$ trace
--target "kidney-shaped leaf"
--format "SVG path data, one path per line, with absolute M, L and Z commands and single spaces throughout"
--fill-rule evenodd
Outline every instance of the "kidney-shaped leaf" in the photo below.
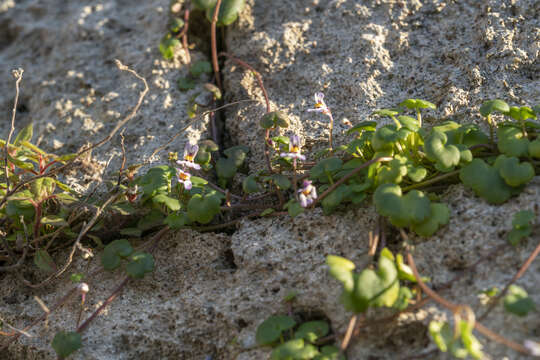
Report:
M 275 315 L 271 316 L 260 324 L 257 329 L 256 334 L 256 341 L 258 345 L 267 345 L 271 344 L 279 339 L 283 331 L 293 328 L 297 324 L 292 317 L 286 316 Z
M 473 159 L 471 163 L 463 167 L 460 172 L 460 179 L 465 185 L 473 189 L 476 194 L 492 204 L 500 204 L 505 202 L 511 197 L 512 193 L 511 189 L 499 174 L 498 170 L 486 164 L 484 160 L 480 159 Z
M 204 195 L 196 194 L 192 197 L 188 203 L 187 208 L 187 215 L 191 221 L 196 221 L 202 224 L 206 224 L 210 222 L 214 217 L 214 216 L 220 212 L 221 197 L 214 192 Z
M 80 333 L 74 332 L 69 332 L 59 331 L 54 337 L 51 345 L 57 354 L 60 358 L 64 358 L 68 356 L 77 350 L 82 347 L 82 342 Z
M 514 157 L 507 157 L 504 155 L 499 155 L 495 161 L 494 168 L 498 170 L 500 176 L 504 179 L 507 184 L 511 186 L 516 187 L 526 184 L 533 178 L 535 174 L 533 166 L 529 162 L 524 162 L 520 163 L 518 158 Z
M 129 257 L 129 261 L 126 266 L 126 270 L 127 274 L 133 278 L 143 278 L 146 273 L 153 271 L 154 267 L 154 260 L 152 255 L 148 253 L 139 251 L 134 253 Z
M 271 360 L 288 360 L 292 359 L 297 360 L 306 360 L 313 359 L 319 352 L 316 347 L 310 344 L 305 344 L 303 339 L 296 339 L 285 342 L 274 349 L 271 355 Z
M 296 331 L 294 335 L 295 339 L 303 339 L 313 344 L 318 339 L 327 335 L 329 331 L 329 324 L 325 321 L 310 321 L 300 325 L 300 326 Z
M 395 303 L 398 298 L 399 290 L 398 272 L 394 262 L 384 256 L 379 256 L 378 269 L 375 271 L 371 269 L 365 269 L 361 272 L 356 281 L 355 292 L 355 297 L 360 301 L 372 306 L 381 307 L 383 306 L 390 307 Z

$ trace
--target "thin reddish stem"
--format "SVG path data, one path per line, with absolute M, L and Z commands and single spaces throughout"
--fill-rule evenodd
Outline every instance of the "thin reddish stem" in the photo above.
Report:
M 219 68 L 217 50 L 216 27 L 220 8 L 221 4 L 221 0 L 217 0 L 216 6 L 215 7 L 211 25 L 211 41 L 212 63 L 214 72 L 216 80 L 217 85 L 220 90 L 222 90 L 221 77 L 220 79 Z
M 540 253 L 540 244 L 538 244 L 536 248 L 521 267 L 519 270 L 505 287 L 501 293 L 493 299 L 487 310 L 479 317 L 479 321 L 485 319 L 487 316 L 494 308 L 499 302 L 501 298 L 505 296 L 508 291 L 509 287 L 519 279 L 526 271 L 530 266 L 535 259 Z
M 418 284 L 427 295 L 442 306 L 455 313 L 459 312 L 464 307 L 461 305 L 455 304 L 443 298 L 425 284 L 420 277 L 413 258 L 411 254 L 407 252 L 408 263 L 416 279 Z M 527 348 L 520 344 L 505 338 L 487 328 L 477 321 L 475 321 L 474 328 L 479 332 L 488 338 L 494 341 L 502 344 L 518 352 L 529 355 L 530 354 Z
M 189 22 L 190 10 L 186 9 L 184 13 L 184 28 L 182 32 L 182 40 L 184 51 L 185 49 L 187 63 L 188 65 L 191 61 L 191 60 L 188 42 L 188 36 Z

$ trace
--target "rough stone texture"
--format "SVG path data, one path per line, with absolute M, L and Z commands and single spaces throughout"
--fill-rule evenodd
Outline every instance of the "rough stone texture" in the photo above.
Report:
M 103 139 L 134 106 L 143 87 L 142 83 L 131 75 L 116 68 L 113 59 L 118 59 L 138 72 L 147 79 L 150 89 L 137 116 L 129 122 L 124 132 L 128 165 L 146 161 L 153 151 L 167 141 L 188 122 L 187 111 L 190 97 L 201 89 L 195 89 L 183 94 L 177 89 L 176 80 L 188 71 L 183 62 L 184 53 L 180 48 L 174 63 L 162 60 L 158 47 L 160 39 L 166 33 L 169 14 L 169 1 L 98 1 L 70 2 L 52 1 L 21 1 L 16 6 L 10 1 L 2 1 L 0 8 L 0 59 L 2 79 L 0 86 L 0 105 L 7 120 L 0 123 L 0 132 L 7 135 L 9 128 L 8 116 L 13 105 L 14 85 L 11 75 L 11 69 L 22 67 L 25 71 L 21 87 L 21 95 L 16 123 L 18 130 L 32 122 L 34 126 L 34 138 L 46 151 L 62 154 L 78 151 L 83 145 Z M 80 172 L 67 174 L 68 180 L 79 190 L 84 190 L 90 180 L 100 178 L 108 161 L 113 157 L 106 174 L 118 171 L 122 157 L 119 135 L 112 141 L 97 149 Z M 182 151 L 186 137 L 196 142 L 206 129 L 206 121 L 201 121 L 169 145 L 155 161 L 166 161 L 168 151 Z M 205 58 L 200 52 L 192 51 L 193 60 Z
M 313 94 L 322 90 L 336 120 L 334 135 L 338 143 L 343 140 L 346 127 L 341 123 L 345 118 L 354 124 L 367 119 L 374 109 L 394 106 L 407 98 L 421 98 L 434 102 L 439 110 L 426 112 L 428 126 L 432 123 L 429 118 L 449 117 L 457 121 L 468 120 L 479 121 L 478 108 L 484 100 L 499 97 L 511 103 L 534 105 L 540 101 L 539 57 L 540 51 L 540 4 L 536 0 L 513 1 L 373 1 L 365 2 L 351 1 L 283 0 L 278 3 L 250 0 L 239 22 L 228 34 L 228 47 L 232 53 L 251 64 L 261 73 L 273 107 L 289 113 L 292 128 L 284 133 L 297 132 L 306 142 L 306 151 L 324 146 L 328 136 L 328 119 L 323 115 L 304 112 L 313 105 Z M 263 131 L 257 123 L 265 109 L 263 105 L 244 109 L 228 117 L 228 128 L 236 142 L 254 144 L 253 168 L 261 164 Z M 252 96 L 264 101 L 254 77 L 233 65 L 225 70 L 229 100 Z
M 440 1 L 327 1 L 283 0 L 277 3 L 250 0 L 238 23 L 227 30 L 228 51 L 253 65 L 263 76 L 274 108 L 287 111 L 292 120 L 291 129 L 283 133 L 299 132 L 306 143 L 305 153 L 324 146 L 327 136 L 327 119 L 321 115 L 304 113 L 313 104 L 312 93 L 323 90 L 336 119 L 335 142 L 344 141 L 342 118 L 354 123 L 365 119 L 374 108 L 391 106 L 408 97 L 426 98 L 440 107 L 425 117 L 429 126 L 437 116 L 479 120 L 477 110 L 483 99 L 501 97 L 514 104 L 539 103 L 539 6 L 537 1 L 444 2 Z M 292 289 L 299 292 L 291 311 L 299 320 L 328 318 L 335 333 L 343 334 L 349 316 L 339 303 L 340 285 L 327 274 L 323 259 L 328 253 L 347 256 L 361 268 L 367 264 L 367 233 L 373 228 L 376 216 L 372 207 L 365 206 L 326 217 L 317 209 L 290 220 L 288 216 L 242 222 L 234 234 L 199 234 L 185 229 L 162 240 L 155 254 L 158 269 L 150 277 L 132 284 L 84 334 L 84 347 L 72 357 L 78 359 L 207 359 L 266 359 L 269 349 L 253 349 L 256 328 L 267 316 L 290 311 L 280 300 Z M 148 78 L 151 90 L 139 114 L 125 130 L 129 163 L 144 160 L 156 147 L 164 143 L 185 122 L 188 100 L 198 89 L 184 94 L 177 91 L 174 83 L 186 70 L 177 58 L 173 63 L 162 62 L 156 46 L 166 30 L 168 1 L 87 1 L 81 4 L 58 1 L 0 1 L 0 63 L 5 74 L 19 65 L 25 68 L 21 102 L 27 112 L 20 111 L 17 124 L 33 122 L 42 145 L 53 152 L 57 143 L 74 152 L 87 141 L 100 140 L 134 104 L 141 84 L 114 68 L 112 59 L 119 58 Z M 429 240 L 416 239 L 415 258 L 422 273 L 431 276 L 435 285 L 444 283 L 504 241 L 515 211 L 534 208 L 540 201 L 539 178 L 520 195 L 502 206 L 490 206 L 459 185 L 451 188 L 442 197 L 451 209 L 451 223 Z M 351 344 L 349 359 L 390 359 L 417 354 L 433 348 L 426 331 L 431 318 L 449 317 L 442 309 L 429 304 L 424 310 L 400 317 L 399 321 L 370 328 Z M 477 296 L 482 289 L 506 284 L 534 247 L 538 236 L 484 264 L 442 293 L 451 300 L 469 304 L 481 314 L 483 308 Z M 68 278 L 36 292 L 23 287 L 10 275 L 1 274 L 0 316 L 11 324 L 20 328 L 42 313 L 32 296 L 38 295 L 49 307 L 71 287 Z M 7 359 L 53 359 L 50 342 L 58 329 L 73 329 L 77 308 L 75 301 L 30 332 L 35 336 L 8 348 Z M 261 105 L 242 105 L 238 111 L 227 111 L 226 126 L 232 143 L 251 145 L 250 168 L 262 165 L 262 131 L 257 123 L 265 108 Z M 518 320 L 497 308 L 483 324 L 515 340 L 540 337 L 540 324 L 535 313 Z M 228 63 L 223 72 L 227 101 L 263 97 L 252 75 Z M 120 275 L 100 274 L 91 279 L 87 313 L 98 306 L 120 280 Z M 526 288 L 535 302 L 540 305 L 537 261 L 517 284 Z M 114 152 L 116 156 L 109 168 L 119 163 L 118 140 L 92 154 L 98 171 Z M 482 341 L 491 359 L 520 359 L 516 354 L 489 341 Z M 11 109 L 13 81 L 0 82 L 0 103 L 3 109 Z M 205 138 L 206 123 L 188 132 L 189 139 Z M 89 170 L 86 179 L 75 173 L 70 179 L 83 189 L 95 170 Z M 388 233 L 388 244 L 394 251 L 401 250 L 396 232 Z M 87 271 L 85 262 L 77 257 L 72 271 Z M 181 150 L 185 139 L 177 139 L 168 150 Z M 30 270 L 23 275 L 37 282 L 39 277 Z M 389 315 L 387 311 L 369 312 L 374 317 Z M 435 352 L 427 358 L 447 358 Z M 68 254 L 61 253 L 57 260 L 62 263 Z M 3 134 L 8 128 L 4 121 L 0 126 Z M 203 54 L 193 51 L 194 58 L 203 58 Z

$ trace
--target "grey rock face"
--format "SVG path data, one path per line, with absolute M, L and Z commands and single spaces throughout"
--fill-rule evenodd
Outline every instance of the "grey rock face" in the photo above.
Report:
M 438 104 L 438 110 L 425 113 L 426 126 L 432 126 L 437 118 L 480 121 L 477 109 L 485 99 L 499 97 L 517 105 L 539 103 L 540 4 L 536 1 L 351 1 L 283 0 L 275 2 L 249 0 L 238 22 L 227 30 L 227 51 L 253 65 L 262 75 L 274 109 L 287 111 L 293 123 L 283 134 L 295 132 L 302 136 L 307 156 L 327 142 L 328 121 L 323 115 L 304 112 L 313 105 L 313 93 L 323 91 L 336 119 L 334 134 L 336 143 L 346 140 L 344 119 L 354 123 L 365 120 L 374 109 L 391 106 L 407 98 L 423 98 Z M 286 216 L 243 221 L 233 234 L 199 234 L 190 230 L 179 231 L 162 240 L 155 254 L 157 268 L 152 275 L 127 286 L 122 294 L 83 334 L 84 347 L 72 357 L 76 359 L 254 359 L 268 359 L 269 349 L 254 349 L 256 328 L 266 317 L 291 311 L 281 300 L 291 289 L 299 292 L 291 310 L 299 320 L 328 319 L 334 333 L 343 334 L 350 316 L 339 303 L 340 285 L 327 274 L 324 262 L 326 254 L 344 255 L 362 268 L 367 265 L 368 232 L 374 228 L 377 216 L 372 206 L 365 205 L 325 217 L 318 208 L 292 219 Z M 0 82 L 1 109 L 11 109 L 14 91 L 9 71 L 17 66 L 25 69 L 18 126 L 33 122 L 42 146 L 51 152 L 72 151 L 103 138 L 135 103 L 142 86 L 129 75 L 119 72 L 111 62 L 117 57 L 147 78 L 151 89 L 139 113 L 125 129 L 128 163 L 141 162 L 186 124 L 189 98 L 201 89 L 181 93 L 176 89 L 175 80 L 187 72 L 181 48 L 173 62 L 162 61 L 157 46 L 166 29 L 169 1 L 5 1 L 0 1 L 0 71 L 6 81 Z M 519 196 L 500 206 L 490 206 L 459 185 L 451 187 L 441 197 L 451 210 L 451 223 L 429 239 L 412 238 L 416 245 L 414 255 L 422 274 L 432 277 L 433 286 L 443 284 L 504 242 L 514 212 L 526 209 L 538 210 L 540 187 L 537 179 Z M 434 349 L 426 329 L 431 318 L 451 318 L 451 314 L 430 303 L 422 310 L 364 330 L 351 344 L 348 359 L 396 359 Z M 263 99 L 254 77 L 228 61 L 223 71 L 227 102 L 256 97 L 262 104 L 241 105 L 227 112 L 226 126 L 231 144 L 247 144 L 253 149 L 248 163 L 252 171 L 262 167 L 263 133 L 258 121 L 264 112 Z M 503 287 L 537 244 L 537 234 L 515 249 L 511 248 L 467 274 L 441 294 L 454 302 L 470 304 L 479 315 L 485 309 L 478 297 L 480 291 L 491 286 Z M 72 287 L 67 276 L 38 291 L 22 287 L 13 275 L 0 274 L 0 316 L 11 325 L 21 328 L 43 313 L 33 298 L 36 294 L 50 307 Z M 75 299 L 44 323 L 32 329 L 33 338 L 23 338 L 5 351 L 7 359 L 54 359 L 50 343 L 57 330 L 73 330 L 79 308 Z M 518 320 L 498 307 L 483 324 L 514 340 L 538 339 L 540 323 L 535 313 Z M 66 178 L 83 191 L 91 180 L 118 169 L 120 159 L 118 138 L 93 153 L 87 173 L 66 174 Z M 88 280 L 90 287 L 85 313 L 92 311 L 108 296 L 122 276 L 103 272 Z M 171 144 L 154 163 L 163 163 L 167 151 L 181 151 L 186 138 L 194 141 L 208 137 L 208 121 L 204 119 Z M 526 289 L 533 300 L 540 305 L 538 269 L 536 262 L 517 283 Z M 481 339 L 490 359 L 523 358 L 495 343 Z M 72 272 L 98 269 L 99 258 L 89 264 L 77 257 Z M 387 244 L 394 252 L 402 250 L 397 232 L 387 233 Z M 385 317 L 389 311 L 368 312 L 370 318 Z M 196 50 L 191 52 L 194 60 L 206 57 Z M 62 264 L 68 254 L 60 252 L 56 260 Z M 2 135 L 8 131 L 8 122 L 1 122 Z M 104 168 L 111 155 L 115 155 L 105 173 Z M 447 358 L 435 352 L 427 358 Z M 26 277 L 38 276 L 29 269 Z

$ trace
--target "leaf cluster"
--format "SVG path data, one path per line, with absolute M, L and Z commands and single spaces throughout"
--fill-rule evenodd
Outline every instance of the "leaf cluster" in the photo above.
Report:
M 305 322 L 301 324 L 297 324 L 293 317 L 282 315 L 273 315 L 262 322 L 258 327 L 256 333 L 256 341 L 259 346 L 271 346 L 273 349 L 270 359 L 275 360 L 345 360 L 344 355 L 340 354 L 339 350 L 336 346 L 330 345 L 318 346 L 317 341 L 328 335 L 330 328 L 328 322 L 321 320 Z

